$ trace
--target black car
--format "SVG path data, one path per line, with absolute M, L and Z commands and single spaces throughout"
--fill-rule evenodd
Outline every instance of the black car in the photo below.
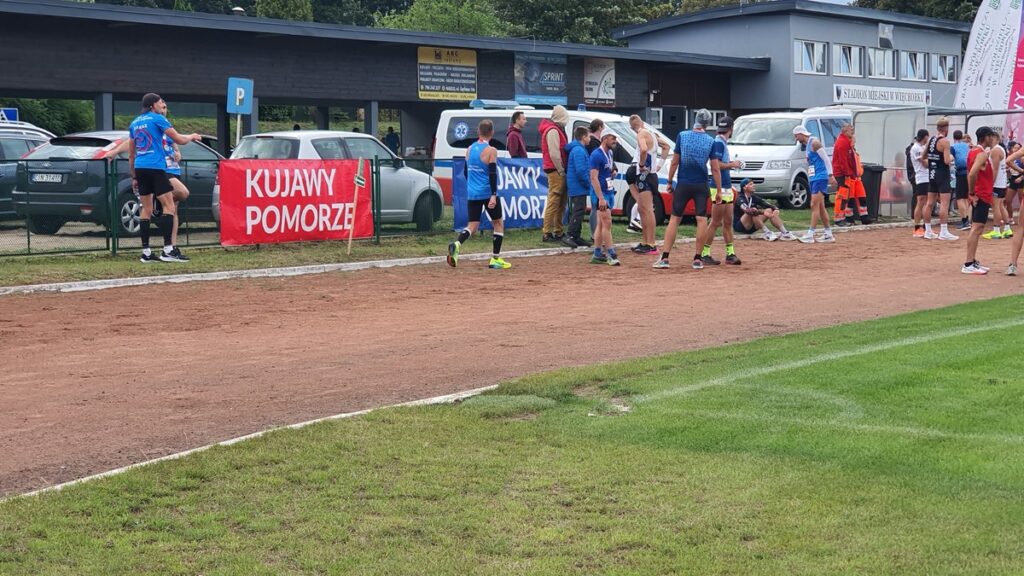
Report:
M 110 201 L 105 180 L 109 176 L 115 181 L 114 220 L 119 236 L 136 235 L 139 230 L 139 198 L 132 192 L 126 153 L 119 155 L 113 163 L 103 159 L 104 153 L 115 148 L 128 137 L 127 131 L 106 131 L 77 133 L 57 138 L 31 152 L 18 164 L 16 185 L 12 193 L 14 208 L 17 214 L 24 217 L 31 232 L 38 234 L 55 234 L 68 221 L 92 222 L 109 227 L 111 223 Z M 182 158 L 182 178 L 191 193 L 188 199 L 181 207 L 181 218 L 187 221 L 214 221 L 211 207 L 213 190 L 222 156 L 204 144 L 193 142 L 180 147 Z
M 10 131 L 2 129 L 4 124 L 0 124 L 0 219 L 8 219 L 17 218 L 13 206 L 11 194 L 16 182 L 16 175 L 17 161 L 32 150 L 48 141 L 49 137 L 41 133 L 33 133 L 29 131 Z

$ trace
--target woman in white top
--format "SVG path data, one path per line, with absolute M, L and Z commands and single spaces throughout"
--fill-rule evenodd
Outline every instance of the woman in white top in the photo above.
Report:
M 917 133 L 914 142 L 910 148 L 909 155 L 913 170 L 914 196 L 913 218 L 914 222 L 914 237 L 923 238 L 925 234 L 924 227 L 922 223 L 924 210 L 929 189 L 929 175 L 927 155 L 927 144 L 929 137 L 929 131 L 920 128 Z
M 995 171 L 993 189 L 993 201 L 992 212 L 994 228 L 991 232 L 984 234 L 982 238 L 989 239 L 1012 238 L 1013 234 L 1008 213 L 1004 204 L 1008 183 L 1008 179 L 1005 162 L 1007 155 L 1005 148 L 1001 144 L 997 144 L 990 149 L 990 161 Z

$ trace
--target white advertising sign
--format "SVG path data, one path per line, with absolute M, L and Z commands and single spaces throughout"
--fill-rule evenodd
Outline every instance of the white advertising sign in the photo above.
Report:
M 584 103 L 589 106 L 600 107 L 615 107 L 615 63 L 614 59 L 588 58 L 584 62 Z
M 862 85 L 840 84 L 834 84 L 834 103 L 841 104 L 858 104 L 882 106 L 930 106 L 932 101 L 931 89 L 911 89 Z

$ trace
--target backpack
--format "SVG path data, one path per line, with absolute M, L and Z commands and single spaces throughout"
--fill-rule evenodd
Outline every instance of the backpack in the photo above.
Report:
M 915 142 L 911 142 L 905 149 L 906 163 L 906 171 L 909 180 L 914 173 L 915 173 L 915 169 L 913 163 L 911 155 L 911 150 Z

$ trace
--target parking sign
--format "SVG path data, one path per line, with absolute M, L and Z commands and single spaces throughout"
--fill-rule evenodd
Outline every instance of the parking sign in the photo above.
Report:
M 248 115 L 252 114 L 253 102 L 253 94 L 254 82 L 250 79 L 232 77 L 228 79 L 227 110 L 228 114 L 235 114 Z
M 0 122 L 15 122 L 19 121 L 19 112 L 18 108 L 0 108 Z

